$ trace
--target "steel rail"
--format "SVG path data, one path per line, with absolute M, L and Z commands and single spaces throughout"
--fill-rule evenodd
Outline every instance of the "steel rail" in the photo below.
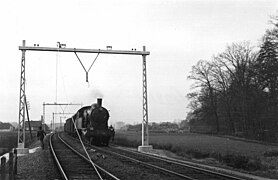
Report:
M 71 120 L 74 126 L 74 127 L 79 139 L 79 141 L 81 144 L 83 149 L 87 156 L 89 161 L 98 175 L 101 180 L 103 180 L 102 177 L 98 171 L 98 170 L 95 165 L 95 164 L 91 159 L 83 143 L 79 133 L 78 131 L 75 123 L 73 118 L 72 116 Z M 59 135 L 58 133 L 59 140 L 60 138 L 61 142 L 62 140 Z M 63 141 L 64 143 L 65 145 L 65 141 Z
M 146 153 L 144 153 L 127 149 L 125 148 L 114 146 L 112 147 L 119 149 L 135 154 L 137 154 L 149 157 L 160 160 L 175 164 L 183 166 L 190 168 L 195 169 L 206 172 L 212 174 L 213 174 L 224 177 L 229 178 L 236 180 L 245 180 L 245 179 L 238 177 L 226 174 L 225 174 L 218 172 L 206 169 L 194 166 L 183 161 L 177 160 L 172 159 L 168 158 L 161 157 Z
M 49 142 L 51 150 L 52 156 L 53 154 L 56 163 L 61 174 L 63 179 L 68 180 L 68 178 L 58 159 L 55 152 L 54 147 L 53 149 L 52 138 L 53 134 L 51 134 L 50 138 L 50 142 Z
M 91 160 L 90 160 L 79 152 L 66 142 L 58 135 L 58 138 L 69 148 L 74 152 L 85 160 L 89 163 L 91 163 Z M 95 166 L 103 172 L 110 176 L 112 178 L 116 180 L 121 180 L 118 178 L 114 175 L 104 169 L 98 165 L 94 163 Z
M 118 156 L 120 156 L 135 162 L 140 163 L 153 168 L 158 169 L 167 173 L 169 173 L 173 175 L 174 175 L 190 180 L 199 180 L 185 175 L 181 174 L 175 172 L 161 167 L 154 165 L 138 160 L 124 155 L 111 151 L 106 150 L 99 148 L 96 147 L 91 145 L 93 147 L 102 151 L 114 154 Z

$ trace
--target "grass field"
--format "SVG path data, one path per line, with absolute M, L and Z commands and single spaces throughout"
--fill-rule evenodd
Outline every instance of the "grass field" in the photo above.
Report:
M 16 148 L 17 146 L 18 136 L 18 132 L 16 131 L 12 131 L 10 132 L 0 132 L 0 155 L 1 155 L 9 151 L 13 148 Z M 26 134 L 25 138 L 26 136 L 25 146 L 28 147 L 28 146 L 31 142 L 30 139 L 30 135 L 28 134 Z M 33 133 L 33 137 L 35 137 L 35 133 Z
M 8 152 L 8 151 L 12 149 L 12 148 L 17 146 L 17 132 L 0 132 L 0 155 L 1 155 Z
M 264 174 L 268 177 L 270 172 L 274 174 L 269 177 L 278 177 L 277 171 L 278 169 L 278 146 L 270 145 L 266 145 L 258 143 L 247 142 L 239 140 L 235 140 L 227 138 L 206 135 L 198 134 L 150 134 L 149 140 L 151 145 L 156 149 L 162 149 L 170 151 L 180 156 L 185 158 L 196 159 L 207 159 L 214 160 L 213 163 L 217 162 L 223 165 L 238 169 L 245 170 L 251 172 L 259 172 L 260 175 Z M 138 147 L 141 143 L 141 132 L 130 132 L 124 131 L 122 132 L 116 132 L 115 143 L 120 145 L 132 147 Z

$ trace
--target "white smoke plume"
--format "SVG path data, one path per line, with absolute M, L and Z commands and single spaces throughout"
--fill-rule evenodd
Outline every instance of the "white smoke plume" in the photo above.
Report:
M 104 96 L 102 92 L 98 89 L 93 89 L 91 92 L 91 97 L 96 98 L 94 99 L 100 98 L 104 98 Z

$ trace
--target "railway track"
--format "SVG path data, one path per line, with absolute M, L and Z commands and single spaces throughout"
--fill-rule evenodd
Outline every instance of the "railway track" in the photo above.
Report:
M 177 179 L 200 180 L 242 180 L 245 178 L 242 178 L 213 171 L 193 166 L 184 162 L 180 161 L 179 162 L 174 160 L 162 158 L 160 157 L 134 151 L 123 148 L 119 148 L 115 146 L 107 147 L 99 147 L 88 145 L 86 146 L 90 146 L 93 151 L 100 153 L 104 156 L 109 158 L 115 160 L 122 162 L 129 165 L 131 169 L 135 166 L 137 167 L 138 171 L 147 171 L 154 174 L 159 174 L 162 176 L 155 176 L 156 178 L 163 179 Z M 123 175 L 118 175 L 122 179 L 128 179 Z M 143 177 L 137 179 L 141 179 L 153 179 L 151 178 Z M 129 171 L 128 168 L 124 168 L 125 171 Z M 117 173 L 120 173 L 118 169 Z
M 78 152 L 73 149 L 75 148 L 72 147 L 60 138 L 58 134 L 53 134 L 50 138 L 50 148 L 56 163 L 58 167 L 62 177 L 67 180 L 70 179 L 83 179 L 81 180 L 90 179 L 99 179 L 116 180 L 120 180 L 117 177 L 95 164 L 88 158 L 85 155 Z
M 116 146 L 110 146 L 111 150 L 109 149 L 110 153 L 116 153 L 120 155 L 121 156 L 126 156 L 127 158 L 134 159 L 137 161 L 139 161 L 148 166 L 160 169 L 171 174 L 173 174 L 186 179 L 195 180 L 199 179 L 198 180 L 202 179 L 207 180 L 244 180 L 244 178 L 238 177 L 233 175 L 225 174 L 218 172 L 198 167 L 184 161 L 180 161 L 173 159 L 165 158 L 158 156 L 157 156 L 150 154 L 143 153 L 125 148 L 120 147 Z
M 183 162 L 179 162 L 147 154 L 122 148 L 110 147 L 109 148 L 101 149 L 104 152 L 113 154 L 117 156 L 120 156 L 131 161 L 137 162 L 143 166 L 147 166 L 151 168 L 159 170 L 164 173 L 184 179 L 193 180 L 243 180 L 243 178 L 238 177 L 221 173 L 197 167 L 187 164 Z

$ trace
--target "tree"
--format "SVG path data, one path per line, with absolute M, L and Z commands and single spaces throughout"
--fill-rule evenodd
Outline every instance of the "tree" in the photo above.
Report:
M 211 73 L 213 68 L 212 64 L 206 61 L 202 60 L 198 61 L 197 65 L 192 67 L 191 75 L 187 77 L 190 79 L 195 80 L 195 88 L 199 87 L 202 88 L 202 95 L 199 97 L 202 98 L 203 96 L 203 108 L 205 108 L 205 104 L 207 104 L 206 108 L 207 112 L 207 115 L 211 115 L 212 112 L 213 116 L 214 121 L 215 119 L 215 123 L 217 134 L 219 131 L 219 123 L 217 111 L 217 101 L 214 84 L 214 80 Z
M 192 110 L 190 121 L 190 126 L 203 126 L 209 127 L 212 121 L 217 128 L 217 132 L 221 132 L 233 134 L 242 133 L 246 137 L 270 141 L 275 141 L 278 133 L 276 133 L 278 126 L 277 119 L 278 121 L 278 16 L 272 17 L 273 28 L 267 30 L 262 40 L 259 51 L 254 51 L 249 42 L 235 43 L 227 46 L 226 50 L 213 57 L 211 62 L 201 60 L 193 67 L 188 78 L 194 81 L 194 88 L 196 92 L 190 93 L 186 96 L 191 100 L 189 106 Z
M 251 129 L 250 125 L 250 121 L 252 121 L 250 117 L 251 111 L 249 108 L 250 102 L 252 102 L 252 96 L 249 95 L 252 91 L 252 84 L 251 84 L 253 76 L 252 67 L 256 59 L 257 55 L 253 50 L 253 49 L 247 41 L 242 43 L 236 43 L 238 44 L 233 43 L 232 45 L 228 46 L 226 50 L 222 53 L 215 57 L 215 61 L 223 68 L 223 71 L 229 73 L 230 80 L 228 90 L 230 94 L 228 98 L 232 98 L 232 102 L 228 101 L 230 104 L 226 104 L 229 106 L 232 105 L 232 107 L 228 107 L 233 109 L 234 116 L 236 116 L 237 122 L 232 122 L 238 124 L 235 130 L 240 131 L 246 132 Z
M 262 90 L 263 90 L 270 93 L 272 97 L 273 98 L 277 98 L 278 86 L 278 59 L 277 52 L 278 42 L 278 38 L 277 36 L 278 34 L 276 30 L 268 30 L 265 35 L 263 39 L 263 43 L 262 43 L 257 62 L 256 66 L 258 75 L 259 81 L 262 86 L 261 85 Z
M 254 101 L 251 95 L 254 91 L 253 84 L 254 75 L 252 68 L 257 56 L 257 55 L 246 41 L 242 43 L 239 43 L 228 46 L 226 50 L 213 58 L 212 62 L 200 60 L 197 65 L 193 66 L 189 79 L 195 80 L 194 88 L 199 88 L 199 93 L 191 93 L 187 95 L 191 100 L 190 106 L 195 108 L 193 113 L 198 121 L 208 122 L 204 119 L 206 119 L 210 122 L 215 121 L 216 131 L 218 132 L 227 130 L 233 134 L 237 131 L 246 132 L 251 129 L 252 113 L 253 109 L 249 105 Z
M 263 112 L 261 118 L 263 122 L 263 128 L 272 131 L 274 137 L 277 128 L 278 106 L 278 56 L 277 52 L 278 44 L 278 16 L 274 16 L 276 17 L 272 17 L 271 23 L 275 26 L 271 29 L 268 29 L 263 37 L 257 61 L 256 60 L 255 70 L 257 77 L 258 87 L 261 91 L 262 101 L 264 104 Z
M 218 100 L 219 104 L 220 105 L 218 106 L 223 108 L 219 108 L 220 113 L 225 115 L 221 115 L 228 118 L 227 119 L 226 127 L 229 133 L 234 134 L 235 132 L 235 122 L 233 117 L 232 119 L 232 97 L 230 91 L 231 78 L 230 77 L 229 71 L 225 70 L 225 66 L 222 65 L 222 63 L 218 63 L 217 60 L 213 59 L 212 64 L 213 64 L 212 75 L 215 81 L 216 86 L 216 91 L 217 91 L 219 95 Z

